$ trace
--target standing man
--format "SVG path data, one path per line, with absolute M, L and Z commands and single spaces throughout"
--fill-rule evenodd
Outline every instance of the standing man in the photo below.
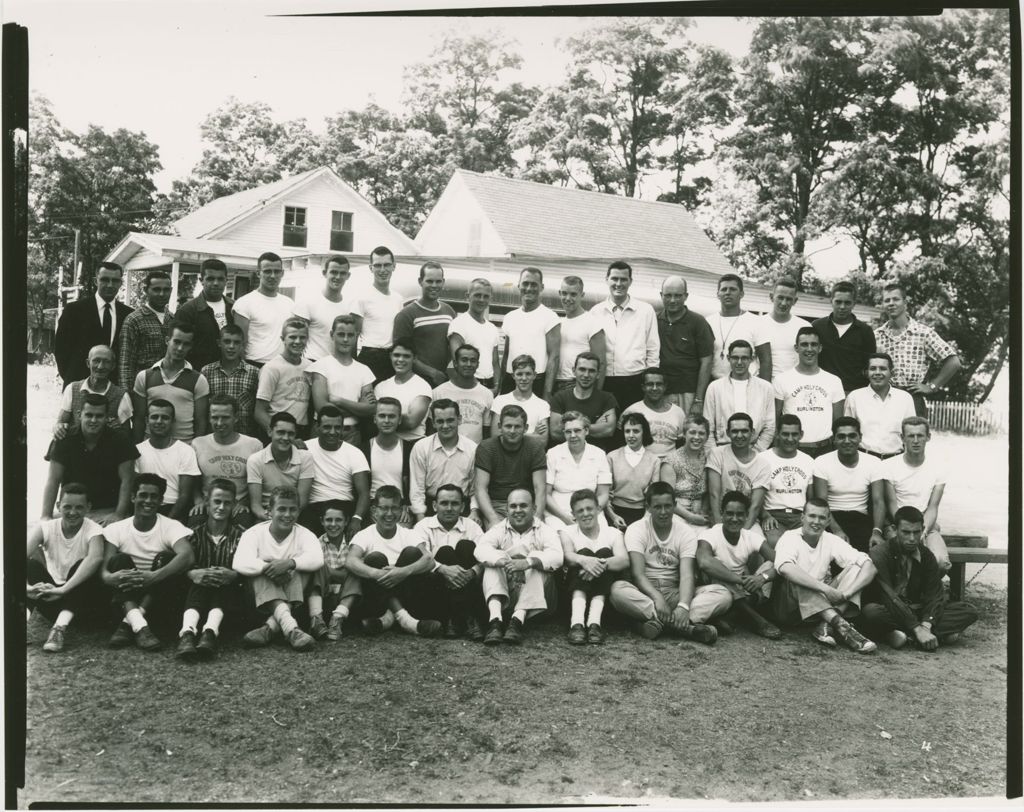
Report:
M 520 488 L 527 489 L 535 495 L 535 514 L 543 521 L 546 496 L 546 473 L 547 465 L 544 439 L 535 435 L 525 436 L 527 416 L 522 407 L 511 403 L 503 408 L 498 417 L 498 436 L 488 438 L 477 446 L 475 460 L 475 493 L 483 526 L 488 529 L 500 523 L 507 512 L 506 502 L 513 489 Z
M 529 355 L 534 361 L 538 372 L 532 388 L 535 395 L 549 401 L 554 388 L 558 365 L 558 356 L 560 344 L 560 323 L 557 314 L 539 301 L 544 287 L 542 270 L 534 267 L 526 267 L 520 273 L 519 287 L 521 298 L 521 307 L 506 314 L 502 326 L 504 337 L 504 375 L 499 377 L 500 391 L 505 394 L 515 389 L 512 361 L 523 355 Z
M 125 318 L 118 343 L 118 384 L 127 391 L 131 391 L 138 373 L 159 362 L 166 351 L 171 319 L 166 307 L 171 293 L 171 280 L 167 271 L 158 270 L 147 273 L 144 283 L 145 302 Z
M 390 249 L 384 246 L 379 246 L 371 251 L 369 266 L 373 279 L 372 283 L 352 305 L 352 314 L 358 317 L 357 330 L 361 336 L 361 348 L 357 357 L 358 361 L 371 369 L 377 383 L 393 374 L 390 357 L 390 349 L 392 344 L 394 321 L 403 306 L 402 296 L 390 290 L 390 283 L 395 267 L 394 255 Z
M 421 377 L 414 372 L 414 365 L 417 355 L 414 345 L 408 338 L 394 341 L 390 354 L 394 375 L 377 383 L 374 389 L 374 395 L 377 401 L 385 397 L 395 398 L 401 405 L 401 421 L 399 427 L 399 436 L 404 440 L 416 441 L 426 435 L 425 422 L 432 394 L 429 384 Z
M 769 462 L 751 447 L 752 421 L 748 414 L 736 413 L 727 419 L 727 431 L 730 441 L 729 445 L 719 446 L 710 451 L 706 465 L 709 504 L 714 524 L 721 523 L 721 501 L 724 494 L 730 491 L 738 491 L 750 498 L 750 509 L 743 527 L 748 530 L 754 528 L 760 517 L 771 472 Z M 755 532 L 761 533 L 759 526 Z
M 330 335 L 334 350 L 312 364 L 306 371 L 310 378 L 312 403 L 316 412 L 328 403 L 335 405 L 348 416 L 367 418 L 373 415 L 375 399 L 373 392 L 374 373 L 366 366 L 354 359 L 358 335 L 355 316 L 342 315 L 335 318 Z
M 612 450 L 619 405 L 614 396 L 598 387 L 603 356 L 587 351 L 576 356 L 573 371 L 575 382 L 573 387 L 560 389 L 554 394 L 550 403 L 549 434 L 555 444 L 565 441 L 562 424 L 562 415 L 571 411 L 579 412 L 589 419 L 591 423 L 588 441 L 608 452 Z
M 415 521 L 419 522 L 426 517 L 428 503 L 433 502 L 441 487 L 447 484 L 457 486 L 475 513 L 474 485 L 476 452 L 478 444 L 459 433 L 460 407 L 454 400 L 438 399 L 431 403 L 431 417 L 436 433 L 415 444 L 412 448 L 409 460 L 409 502 Z
M 261 431 L 261 439 L 269 438 L 270 419 L 273 414 L 283 411 L 289 412 L 296 418 L 301 438 L 308 437 L 310 386 L 307 370 L 311 363 L 304 355 L 308 339 L 308 327 L 301 318 L 290 317 L 284 324 L 281 331 L 280 351 L 260 369 L 256 397 L 255 420 Z
M 203 375 L 192 368 L 186 359 L 193 343 L 193 328 L 173 323 L 165 343 L 165 354 L 161 359 L 148 368 L 137 373 L 131 391 L 133 405 L 135 438 L 137 442 L 143 439 L 146 428 L 145 417 L 148 413 L 147 403 L 158 398 L 166 399 L 174 406 L 175 416 L 173 437 L 190 443 L 194 437 L 207 433 L 209 396 L 209 384 Z
M 125 321 L 133 311 L 125 303 L 114 300 L 122 284 L 123 268 L 114 262 L 101 262 L 96 274 L 96 292 L 94 296 L 77 300 L 68 304 L 63 310 L 57 325 L 54 342 L 54 354 L 60 376 L 65 388 L 72 382 L 88 377 L 87 357 L 92 347 L 102 344 L 114 349 L 120 346 L 119 338 Z
M 470 344 L 461 344 L 453 353 L 453 368 L 451 379 L 435 388 L 432 393 L 432 402 L 436 403 L 439 399 L 448 399 L 458 404 L 459 416 L 458 432 L 476 444 L 482 441 L 485 433 L 489 434 L 494 396 L 491 390 L 483 385 L 476 376 L 480 355 L 478 348 Z
M 751 376 L 749 371 L 754 355 L 753 347 L 747 340 L 739 339 L 729 344 L 728 359 L 731 371 L 728 377 L 714 379 L 707 388 L 703 414 L 709 424 L 709 437 L 717 446 L 730 443 L 727 429 L 729 416 L 738 413 L 750 414 L 752 421 L 752 445 L 755 450 L 762 451 L 770 448 L 776 432 L 774 393 L 772 384 L 761 378 Z
M 862 428 L 862 450 L 883 460 L 902 453 L 902 420 L 916 414 L 912 395 L 906 391 L 891 387 L 892 372 L 892 359 L 884 353 L 873 353 L 867 358 L 866 369 L 869 385 L 847 393 L 844 410 L 845 416 L 857 418 Z
M 201 292 L 194 298 L 183 304 L 175 314 L 176 321 L 193 328 L 195 332 L 193 347 L 187 359 L 196 370 L 220 360 L 219 338 L 224 327 L 233 323 L 232 310 L 235 303 L 223 293 L 226 283 L 227 267 L 220 259 L 211 258 L 203 261 L 200 268 Z
M 821 347 L 820 338 L 812 326 L 799 327 L 795 347 L 799 357 L 796 367 L 775 377 L 773 384 L 775 397 L 777 426 L 783 414 L 793 414 L 799 417 L 803 428 L 803 436 L 799 449 L 814 458 L 832 450 L 831 443 L 831 428 L 835 420 L 843 415 L 845 396 L 841 382 L 837 377 L 820 369 L 818 362 Z
M 634 300 L 628 295 L 632 281 L 632 268 L 626 261 L 613 261 L 606 270 L 606 280 L 609 290 L 609 298 L 594 306 L 593 312 L 603 326 L 607 351 L 605 369 L 604 390 L 612 394 L 620 405 L 634 402 L 641 382 L 641 374 L 645 369 L 657 367 L 660 357 L 660 341 L 654 309 L 645 302 Z
M 793 368 L 797 362 L 797 354 L 795 350 L 797 330 L 802 326 L 807 326 L 807 322 L 792 315 L 791 310 L 798 298 L 797 282 L 789 277 L 781 277 L 775 283 L 769 295 L 773 310 L 760 317 L 762 337 L 768 340 L 771 351 L 771 370 L 762 370 L 762 378 L 771 381 L 780 374 Z
M 769 341 L 762 333 L 762 325 L 757 316 L 741 309 L 741 301 L 744 295 L 743 280 L 735 274 L 724 274 L 718 281 L 718 296 L 721 311 L 708 317 L 707 321 L 712 330 L 714 342 L 711 378 L 717 379 L 727 376 L 730 371 L 727 354 L 733 342 L 741 339 L 747 341 L 755 351 L 756 363 L 751 370 L 751 374 L 758 375 L 765 380 L 770 380 L 768 374 L 771 370 L 771 347 Z
M 273 252 L 265 252 L 258 257 L 257 264 L 259 283 L 258 288 L 240 297 L 234 306 L 233 315 L 234 322 L 242 329 L 244 338 L 244 358 L 258 368 L 277 357 L 280 350 L 280 338 L 282 326 L 294 311 L 294 300 L 278 292 L 284 272 L 281 258 Z
M 816 319 L 812 325 L 817 330 L 822 342 L 822 349 L 819 361 L 822 369 L 839 377 L 847 394 L 865 385 L 864 371 L 869 355 L 876 352 L 876 341 L 875 334 L 870 325 L 858 319 L 853 312 L 856 302 L 856 288 L 851 282 L 841 281 L 836 283 L 831 292 L 832 314 Z
M 323 269 L 324 285 L 321 290 L 313 291 L 297 300 L 293 316 L 302 319 L 309 327 L 309 338 L 305 353 L 307 359 L 312 363 L 332 354 L 334 343 L 332 339 L 332 330 L 338 316 L 348 315 L 351 311 L 351 301 L 343 298 L 342 289 L 350 277 L 350 264 L 348 259 L 340 254 L 328 257 Z
M 706 392 L 710 379 L 714 346 L 714 337 L 706 319 L 685 307 L 688 294 L 686 280 L 679 275 L 666 277 L 662 284 L 661 297 L 664 307 L 656 319 L 660 340 L 660 366 L 666 373 L 667 392 L 670 399 L 686 413 L 700 415 L 703 410 Z
M 875 331 L 878 351 L 886 353 L 893 359 L 894 372 L 892 381 L 895 386 L 907 390 L 913 395 L 917 417 L 926 417 L 926 396 L 943 390 L 945 386 L 961 368 L 961 362 L 953 347 L 939 337 L 935 330 L 909 316 L 902 284 L 898 281 L 885 284 L 882 305 L 889 320 Z M 939 371 L 929 383 L 925 380 L 932 362 L 942 362 Z
M 464 344 L 469 344 L 477 348 L 479 355 L 479 365 L 475 375 L 483 386 L 491 390 L 494 395 L 498 394 L 495 377 L 499 362 L 498 350 L 500 335 L 498 329 L 487 317 L 492 294 L 492 285 L 487 279 L 477 278 L 470 281 L 467 294 L 468 310 L 455 316 L 449 327 L 448 337 L 451 356 L 454 360 L 458 348 Z
M 563 280 L 559 290 L 559 295 L 565 314 L 561 321 L 560 332 L 559 365 L 555 390 L 559 390 L 572 387 L 574 383 L 573 362 L 581 352 L 589 352 L 601 358 L 606 358 L 606 344 L 602 325 L 596 314 L 589 312 L 583 308 L 583 280 L 577 276 L 567 276 Z M 596 385 L 599 389 L 603 387 L 604 379 L 604 369 L 602 368 Z
M 451 358 L 448 337 L 449 328 L 455 316 L 455 312 L 451 306 L 439 300 L 445 284 L 443 267 L 438 262 L 428 261 L 421 266 L 419 273 L 421 297 L 405 306 L 395 318 L 393 326 L 393 341 L 410 342 L 419 349 L 413 365 L 414 371 L 434 387 L 438 386 L 448 380 L 447 369 Z
M 233 398 L 237 404 L 236 427 L 241 434 L 255 437 L 257 430 L 254 417 L 256 394 L 259 378 L 258 370 L 243 360 L 244 335 L 239 325 L 229 324 L 221 329 L 218 344 L 220 355 L 219 359 L 203 367 L 201 373 L 208 382 L 211 400 L 215 396 L 225 396 Z

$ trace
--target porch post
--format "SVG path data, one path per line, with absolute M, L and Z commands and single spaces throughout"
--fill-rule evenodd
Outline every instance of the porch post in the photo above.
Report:
M 171 278 L 171 298 L 169 304 L 169 308 L 172 312 L 177 310 L 178 304 L 179 268 L 179 260 L 173 260 L 170 274 Z

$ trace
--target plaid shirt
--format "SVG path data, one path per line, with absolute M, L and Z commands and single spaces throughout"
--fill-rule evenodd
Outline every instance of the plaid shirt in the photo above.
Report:
M 340 545 L 336 547 L 330 542 L 326 533 L 319 538 L 319 540 L 323 551 L 325 567 L 334 570 L 344 567 L 349 549 L 349 543 L 343 539 Z
M 943 361 L 957 352 L 931 328 L 910 317 L 905 329 L 898 333 L 893 330 L 887 322 L 875 330 L 877 351 L 889 354 L 893 360 L 892 384 L 901 388 L 913 383 L 923 383 L 932 361 Z
M 242 360 L 230 375 L 224 371 L 219 360 L 202 367 L 201 372 L 208 381 L 211 395 L 223 394 L 236 398 L 238 405 L 236 428 L 239 433 L 253 436 L 254 420 L 254 411 L 258 381 L 258 370 Z
M 121 334 L 118 354 L 118 384 L 127 392 L 132 391 L 137 374 L 163 359 L 167 351 L 167 340 L 170 336 L 169 327 L 172 320 L 170 313 L 165 311 L 163 322 L 155 311 L 146 304 L 143 304 L 125 319 Z
M 193 569 L 203 569 L 209 567 L 222 567 L 231 569 L 234 555 L 243 530 L 240 526 L 232 522 L 229 523 L 224 535 L 219 544 L 215 544 L 211 537 L 206 522 L 194 529 L 191 539 L 191 544 L 195 554 Z

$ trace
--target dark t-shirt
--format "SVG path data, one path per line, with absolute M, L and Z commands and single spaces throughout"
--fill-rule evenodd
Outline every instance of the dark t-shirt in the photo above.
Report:
M 661 344 L 660 363 L 666 374 L 667 392 L 671 394 L 696 393 L 697 381 L 701 358 L 711 356 L 714 348 L 714 335 L 709 324 L 704 317 L 688 309 L 682 318 L 670 324 L 662 311 L 657 316 L 657 322 Z
M 64 468 L 60 485 L 70 482 L 79 482 L 85 484 L 92 509 L 116 507 L 121 483 L 117 466 L 126 461 L 137 459 L 140 455 L 135 445 L 123 433 L 104 429 L 94 449 L 88 449 L 80 432 L 69 433 L 64 439 L 52 441 L 44 459 L 62 464 Z
M 499 437 L 488 438 L 478 445 L 475 458 L 475 465 L 491 474 L 488 490 L 488 495 L 492 500 L 505 501 L 512 490 L 522 487 L 532 488 L 532 472 L 547 469 L 545 443 L 544 438 L 527 435 L 517 451 L 509 452 L 501 445 Z
M 593 423 L 610 409 L 614 409 L 618 415 L 619 405 L 615 396 L 602 390 L 593 390 L 591 396 L 585 400 L 578 399 L 574 393 L 575 386 L 556 391 L 549 402 L 552 413 L 562 415 L 570 411 L 577 411 L 584 415 Z M 614 448 L 614 436 L 605 438 L 588 438 L 587 442 L 608 451 Z

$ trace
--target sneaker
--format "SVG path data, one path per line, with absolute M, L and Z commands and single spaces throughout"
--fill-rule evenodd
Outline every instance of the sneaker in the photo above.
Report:
M 890 647 L 897 650 L 903 647 L 907 641 L 907 635 L 902 631 L 898 629 L 894 629 L 887 633 L 885 640 Z
M 477 617 L 473 615 L 469 615 L 466 619 L 466 635 L 470 640 L 478 642 L 484 640 L 484 632 Z
M 663 626 L 658 620 L 649 620 L 635 624 L 637 633 L 646 639 L 651 640 L 655 639 L 660 636 Z
M 327 634 L 327 626 L 322 617 L 316 616 L 311 620 L 310 629 L 310 634 L 317 640 L 321 640 L 325 638 Z
M 216 633 L 210 629 L 205 629 L 201 634 L 198 642 L 196 646 L 196 652 L 200 659 L 207 660 L 213 659 L 216 656 L 218 639 Z
M 153 651 L 158 650 L 161 646 L 161 642 L 152 631 L 150 627 L 146 625 L 135 634 L 135 644 L 141 649 L 148 651 Z
M 123 648 L 132 645 L 136 636 L 127 622 L 121 622 L 110 639 L 109 646 L 113 648 Z
M 362 629 L 365 634 L 373 636 L 378 635 L 384 632 L 384 626 L 382 621 L 379 617 L 375 618 L 372 617 L 363 619 L 361 623 Z
M 327 630 L 325 635 L 325 639 L 332 642 L 339 640 L 342 635 L 342 618 L 336 615 L 332 615 L 330 620 L 327 625 Z
M 874 642 L 866 638 L 847 621 L 844 618 L 836 617 L 831 624 L 836 636 L 851 650 L 861 654 L 867 654 L 876 650 L 877 646 Z
M 603 628 L 600 624 L 590 624 L 587 629 L 587 643 L 598 645 L 603 644 L 605 639 L 605 634 Z
M 425 619 L 417 621 L 417 628 L 416 632 L 419 636 L 429 638 L 442 636 L 442 626 L 441 622 L 431 619 Z
M 502 642 L 504 631 L 501 619 L 493 619 L 489 622 L 486 634 L 483 641 L 485 645 L 496 645 Z
M 587 633 L 583 624 L 573 624 L 570 629 L 567 636 L 568 642 L 572 645 L 585 645 L 587 641 Z
M 828 624 L 823 621 L 815 626 L 811 633 L 812 637 L 819 642 L 829 647 L 836 647 L 836 640 L 829 632 Z
M 296 626 L 286 636 L 289 644 L 295 651 L 306 651 L 315 647 L 316 642 L 314 638 Z
M 691 623 L 683 634 L 687 638 L 710 645 L 712 645 L 718 640 L 718 631 L 714 625 L 699 623 Z
M 940 644 L 944 645 L 948 645 L 959 641 L 962 636 L 960 632 L 957 632 L 944 635 L 940 638 Z
M 718 634 L 725 636 L 733 635 L 735 632 L 735 628 L 731 622 L 724 618 L 717 618 L 712 621 L 712 624 L 717 631 Z
M 42 648 L 47 652 L 59 652 L 63 650 L 64 646 L 65 627 L 61 626 L 53 626 L 50 631 L 47 639 Z
M 512 645 L 517 645 L 521 644 L 524 638 L 524 623 L 517 618 L 513 617 L 509 622 L 502 639 L 504 643 Z
M 176 652 L 177 659 L 193 660 L 197 655 L 195 632 L 187 631 L 180 635 L 179 642 Z
M 250 648 L 259 648 L 268 646 L 271 643 L 273 632 L 269 626 L 265 624 L 244 635 L 242 639 L 243 646 Z
M 444 622 L 443 635 L 446 639 L 456 639 L 460 637 L 460 634 L 456 623 L 453 618 L 450 618 Z

